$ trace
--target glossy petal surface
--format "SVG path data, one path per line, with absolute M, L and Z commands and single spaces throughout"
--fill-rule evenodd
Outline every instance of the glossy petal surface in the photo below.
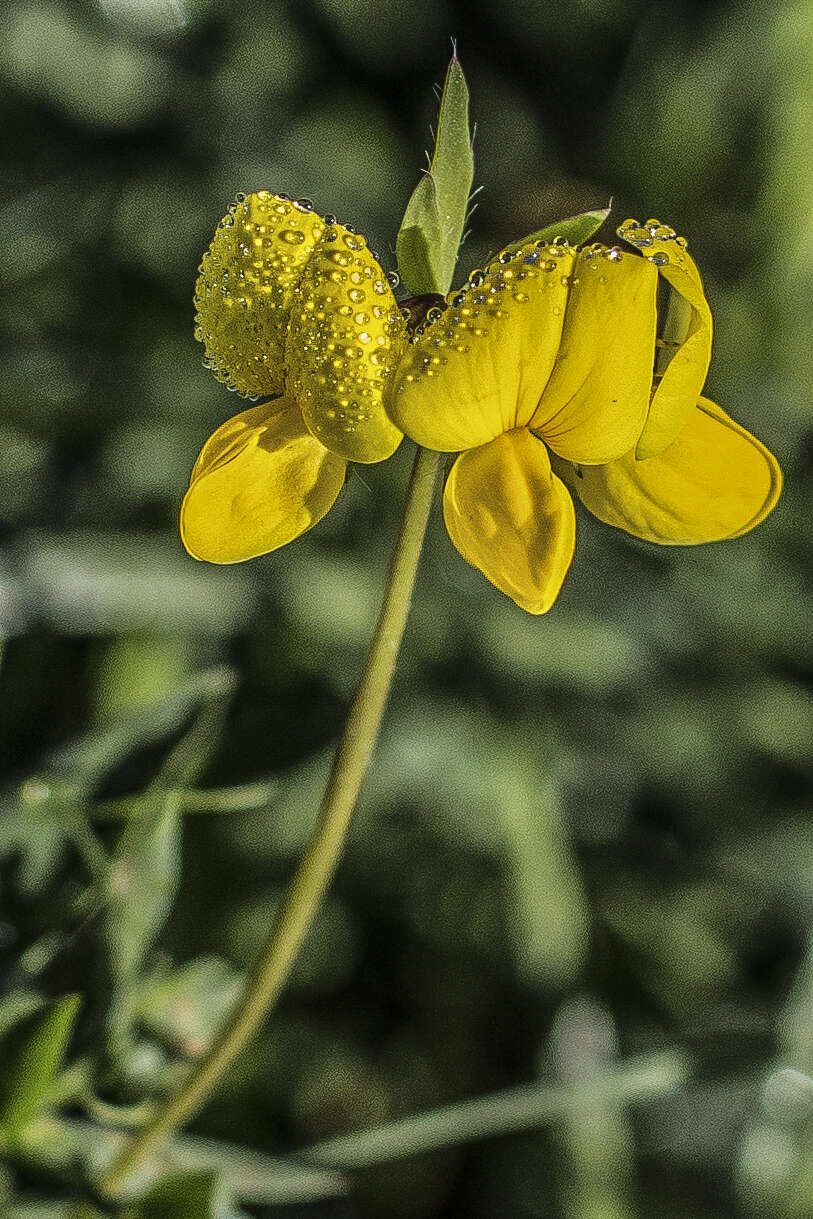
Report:
M 603 464 L 621 456 L 636 444 L 648 414 L 655 350 L 656 327 L 657 267 L 634 255 L 601 247 L 580 252 L 575 263 L 561 342 L 553 371 L 530 424 L 556 454 L 582 464 Z
M 641 461 L 630 454 L 603 467 L 584 467 L 579 478 L 571 467 L 557 466 L 571 488 L 594 515 L 607 523 L 643 539 L 667 545 L 689 545 L 737 537 L 759 524 L 774 507 L 781 489 L 781 469 L 768 449 L 712 402 L 702 398 L 679 437 L 660 455 Z
M 637 456 L 642 459 L 660 453 L 675 439 L 691 416 L 704 385 L 710 361 L 713 329 L 711 313 L 696 264 L 686 250 L 684 240 L 677 237 L 672 229 L 655 221 L 648 221 L 646 226 L 631 229 L 628 222 L 618 233 L 656 265 L 661 276 L 680 299 L 670 304 L 668 312 L 677 320 L 677 325 L 669 328 L 669 316 L 663 338 L 673 347 L 673 354 L 664 368 L 660 367 L 646 422 L 637 445 Z
M 181 534 L 185 547 L 193 557 L 220 564 L 238 562 L 266 553 L 291 541 L 317 523 L 334 503 L 344 483 L 346 462 L 326 449 L 308 430 L 295 403 L 280 399 L 248 410 L 225 422 L 208 440 L 195 465 L 181 511 Z
M 530 244 L 488 265 L 481 280 L 448 297 L 449 307 L 407 350 L 388 393 L 387 408 L 395 423 L 419 444 L 440 451 L 457 451 L 485 444 L 502 433 L 529 423 L 551 374 L 559 347 L 574 255 L 568 248 Z
M 443 497 L 445 522 L 451 539 L 464 558 L 521 607 L 534 615 L 546 612 L 555 601 L 573 556 L 575 537 L 575 513 L 568 489 L 552 471 L 545 445 L 525 428 L 502 434 L 484 446 L 467 451 L 457 458 L 448 476 Z
M 196 336 L 204 343 L 207 360 L 218 378 L 245 395 L 268 395 L 284 392 L 284 349 L 292 291 L 324 230 L 324 220 L 316 213 L 264 190 L 248 196 L 223 218 L 204 257 L 195 290 Z
M 337 224 L 328 228 L 303 273 L 296 290 L 286 345 L 289 391 L 297 400 L 310 430 L 331 450 L 354 462 L 377 462 L 390 456 L 398 446 L 403 435 L 386 414 L 383 403 L 384 387 L 406 344 L 406 326 L 383 271 L 367 247 L 365 239 Z

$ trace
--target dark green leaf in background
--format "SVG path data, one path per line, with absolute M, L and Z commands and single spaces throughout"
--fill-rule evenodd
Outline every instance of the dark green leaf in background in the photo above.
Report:
M 175 1174 L 158 1183 L 137 1205 L 126 1213 L 126 1219 L 220 1219 L 216 1207 L 218 1187 L 218 1175 L 206 1170 Z
M 49 1090 L 63 1058 L 79 1008 L 80 996 L 70 993 L 26 1016 L 6 1031 L 0 1042 L 0 1138 L 13 1142 L 47 1102 Z

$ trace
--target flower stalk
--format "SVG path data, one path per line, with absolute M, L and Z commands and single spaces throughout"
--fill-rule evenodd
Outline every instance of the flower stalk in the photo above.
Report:
M 417 448 L 399 535 L 393 552 L 385 593 L 371 645 L 334 762 L 314 832 L 245 986 L 244 992 L 228 1022 L 179 1090 L 165 1101 L 150 1123 L 124 1149 L 99 1179 L 98 1191 L 109 1199 L 127 1194 L 129 1183 L 166 1138 L 188 1121 L 208 1099 L 227 1070 L 273 1008 L 289 976 L 298 951 L 310 927 L 336 867 L 380 727 L 406 624 L 419 560 L 437 478 L 441 454 Z

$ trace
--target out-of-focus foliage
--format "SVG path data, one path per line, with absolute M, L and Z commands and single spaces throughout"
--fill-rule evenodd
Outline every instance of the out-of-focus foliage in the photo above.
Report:
M 580 516 L 576 560 L 556 608 L 542 620 L 527 619 L 456 556 L 439 525 L 431 533 L 386 727 L 335 885 L 313 928 L 280 1011 L 186 1137 L 169 1146 L 123 1214 L 145 1216 L 351 1216 L 584 1219 L 805 1219 L 813 1210 L 813 901 L 810 479 L 813 449 L 809 320 L 813 311 L 811 96 L 813 13 L 804 0 L 597 3 L 311 0 L 299 5 L 253 0 L 8 0 L 0 20 L 0 120 L 3 138 L 0 429 L 0 751 L 8 763 L 0 813 L 0 1035 L 21 1061 L 62 995 L 84 996 L 64 1065 L 56 1032 L 37 1092 L 3 1146 L 0 1212 L 11 1219 L 97 1219 L 101 1211 L 82 1181 L 206 1046 L 235 995 L 306 840 L 371 629 L 403 496 L 409 452 L 352 478 L 331 515 L 292 548 L 232 570 L 193 564 L 176 539 L 176 510 L 200 443 L 235 405 L 205 370 L 190 331 L 196 265 L 236 190 L 282 189 L 358 225 L 392 268 L 396 233 L 421 166 L 452 33 L 472 92 L 477 197 L 458 277 L 521 235 L 614 199 L 613 218 L 659 216 L 685 234 L 704 275 L 717 326 L 709 393 L 780 455 L 788 485 L 775 514 L 738 542 L 664 554 Z

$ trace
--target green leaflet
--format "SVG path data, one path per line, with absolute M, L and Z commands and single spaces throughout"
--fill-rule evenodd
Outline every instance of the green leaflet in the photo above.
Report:
M 528 235 L 506 247 L 507 251 L 519 250 L 522 246 L 532 241 L 550 242 L 560 236 L 566 239 L 570 245 L 580 245 L 586 243 L 594 235 L 609 216 L 611 208 L 609 204 L 606 208 L 595 209 L 562 219 Z
M 15 1023 L 0 1040 L 0 1138 L 13 1142 L 46 1103 L 51 1085 L 60 1065 L 72 1031 L 80 1001 L 77 994 L 68 994 L 36 1010 Z
M 464 227 L 474 168 L 468 121 L 468 88 L 458 60 L 453 56 L 448 68 L 440 105 L 437 134 L 430 169 L 417 185 L 410 199 L 396 242 L 398 264 L 403 284 L 412 295 L 433 292 L 444 294 L 449 291 Z

